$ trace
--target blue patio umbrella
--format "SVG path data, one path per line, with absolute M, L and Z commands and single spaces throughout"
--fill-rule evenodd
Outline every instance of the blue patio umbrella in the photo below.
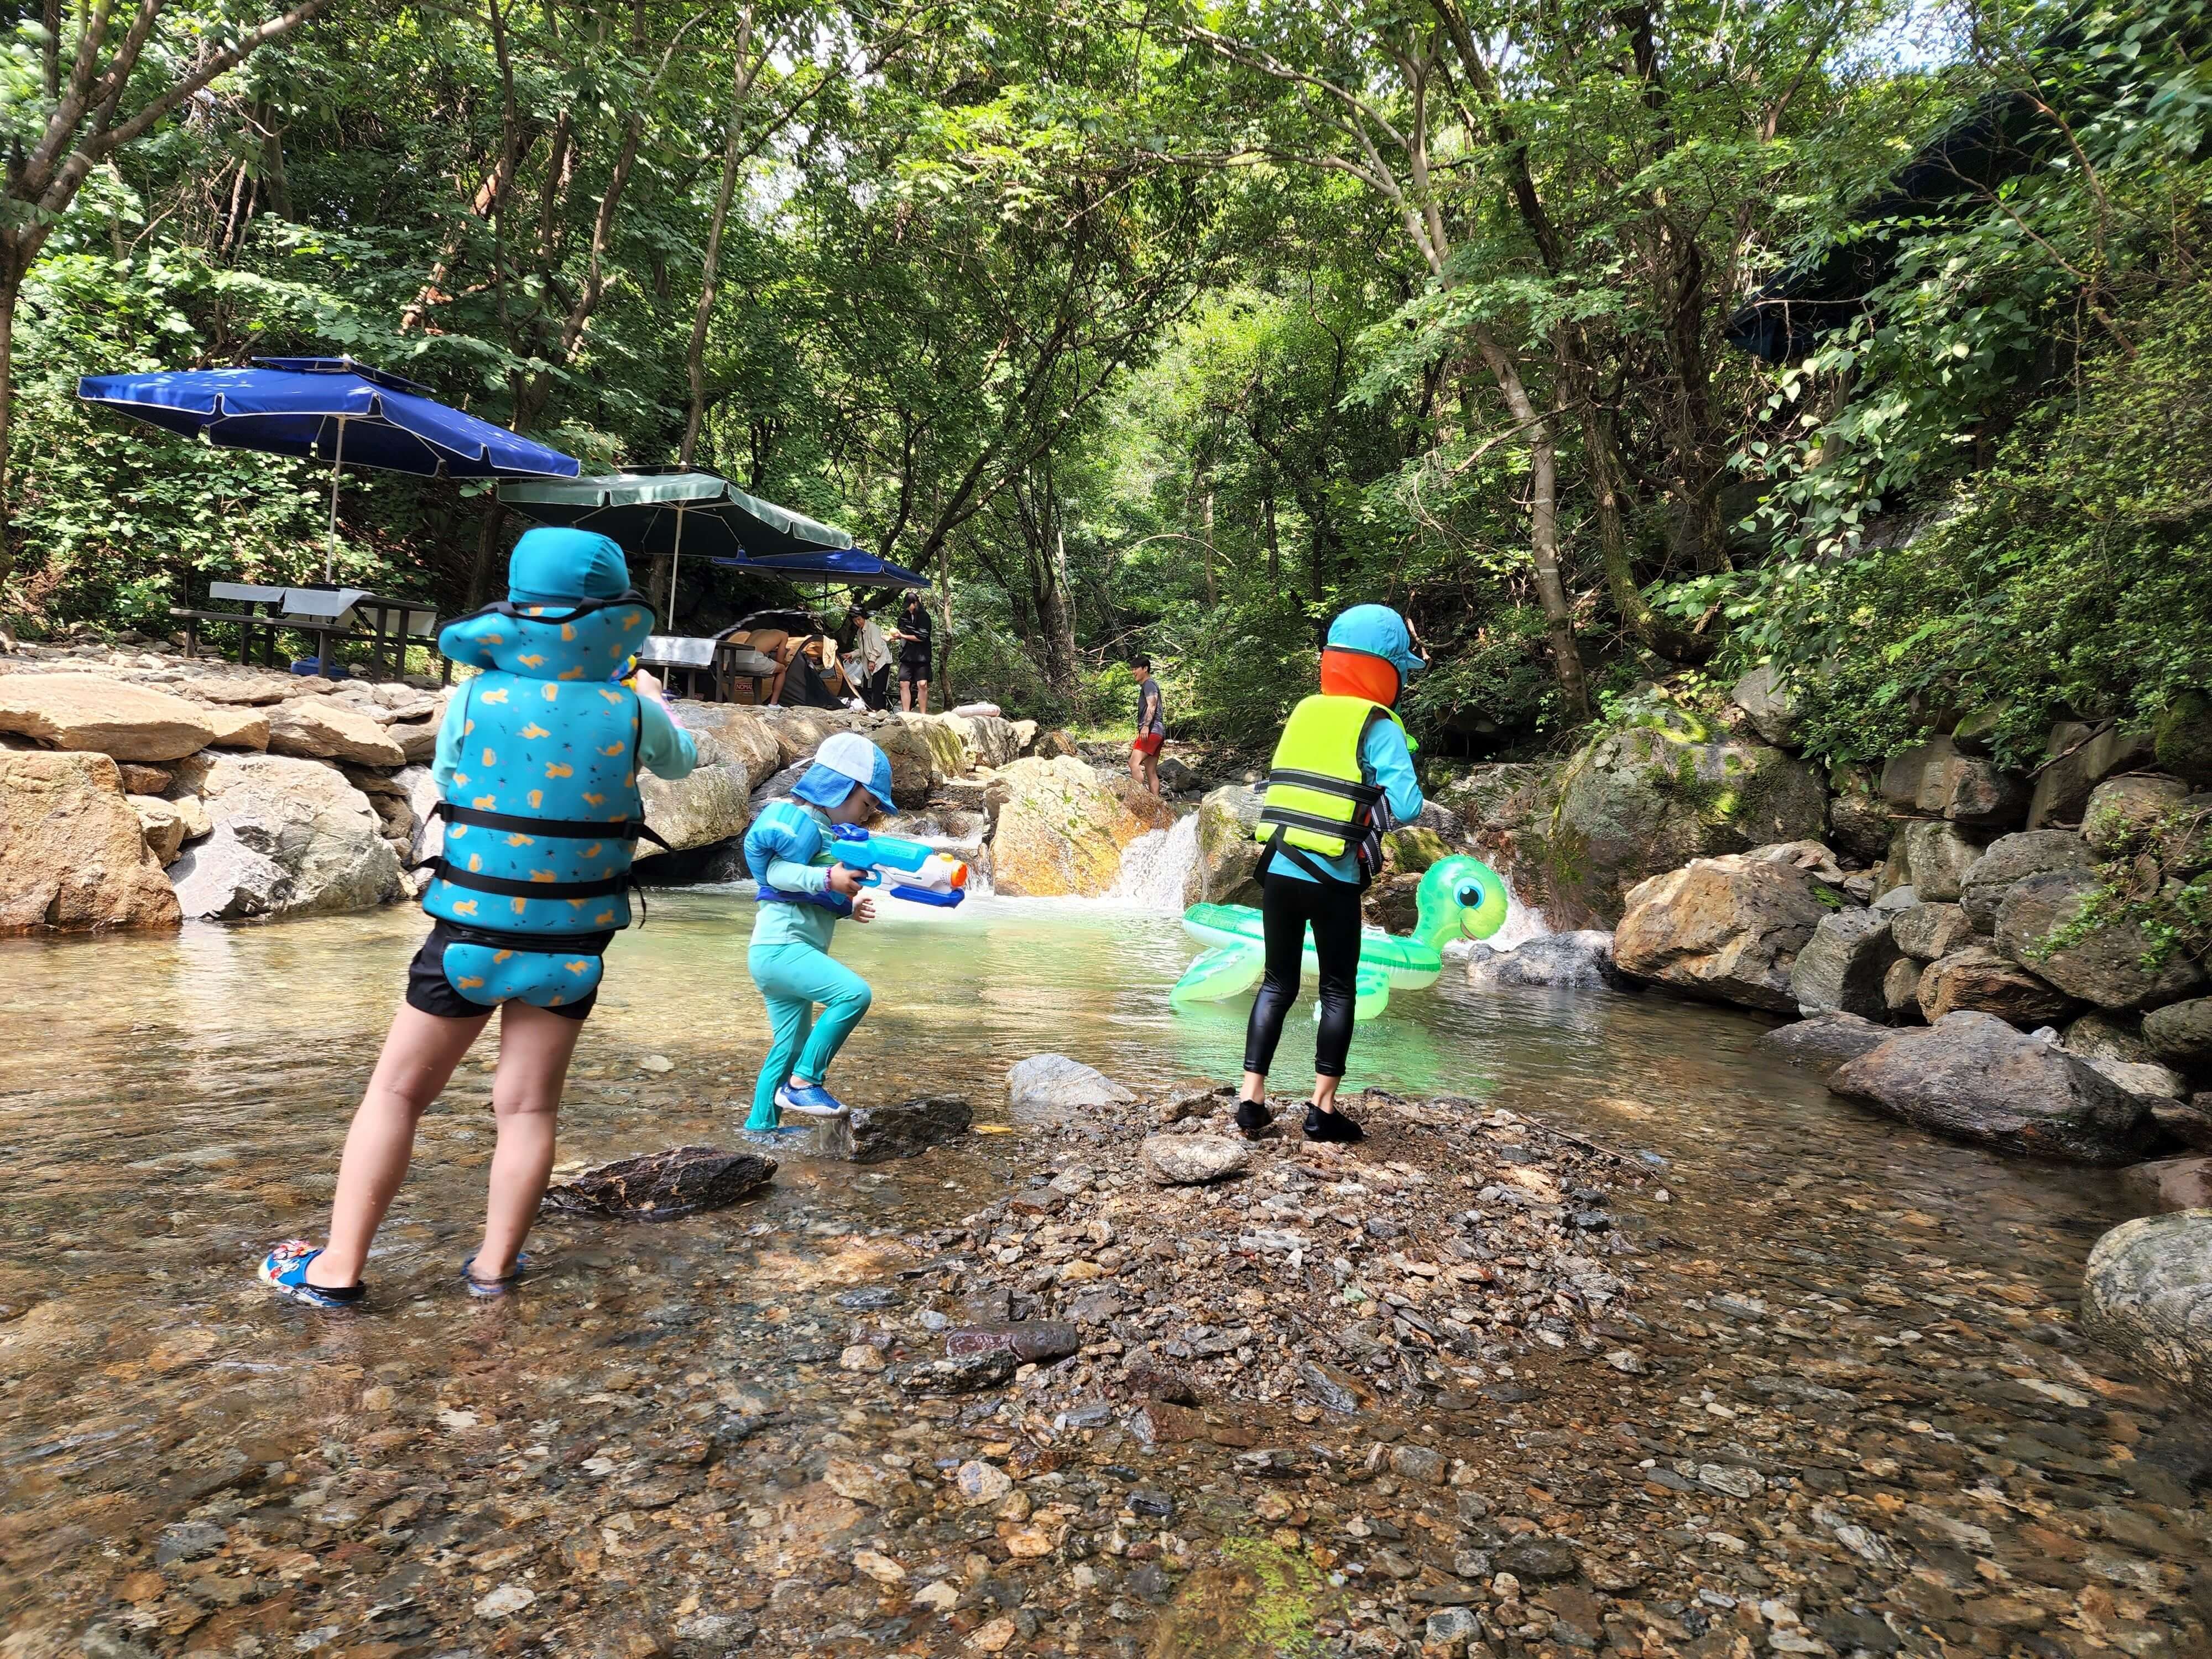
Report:
M 337 471 L 345 464 L 421 476 L 481 478 L 574 477 L 582 469 L 577 459 L 435 400 L 422 385 L 348 358 L 263 358 L 250 368 L 82 377 L 79 398 L 211 444 L 328 460 L 333 467 L 326 580 L 336 547 Z
M 854 586 L 880 586 L 915 589 L 926 588 L 928 580 L 918 573 L 856 547 L 793 555 L 762 556 L 744 562 L 745 568 L 771 572 L 789 577 L 809 576 L 840 580 Z

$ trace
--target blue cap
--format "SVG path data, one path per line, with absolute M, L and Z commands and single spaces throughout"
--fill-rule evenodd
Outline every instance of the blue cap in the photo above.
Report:
M 1334 620 L 1328 632 L 1326 645 L 1382 658 L 1390 662 L 1402 676 L 1409 676 L 1427 665 L 1425 659 L 1413 651 L 1410 628 L 1398 612 L 1381 604 L 1366 604 L 1348 609 Z
M 627 561 L 619 544 L 601 533 L 575 529 L 539 526 L 527 531 L 519 539 L 510 556 L 508 601 L 515 605 L 552 605 L 590 599 L 614 599 L 630 589 Z
M 836 732 L 823 743 L 813 763 L 793 787 L 793 795 L 829 811 L 844 801 L 855 786 L 866 789 L 883 811 L 892 811 L 892 769 L 888 757 L 879 747 L 857 732 Z

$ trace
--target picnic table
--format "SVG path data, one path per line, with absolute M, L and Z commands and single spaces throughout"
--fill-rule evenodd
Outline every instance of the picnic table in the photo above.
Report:
M 286 586 L 219 581 L 210 584 L 210 600 L 228 602 L 240 608 L 222 610 L 173 606 L 169 615 L 184 624 L 185 655 L 197 656 L 201 625 L 214 622 L 237 629 L 239 663 L 252 662 L 258 645 L 264 666 L 276 666 L 279 633 L 288 631 L 313 635 L 317 641 L 316 661 L 325 671 L 332 665 L 334 644 L 358 645 L 368 667 L 403 679 L 406 650 L 411 643 L 434 645 L 438 631 L 437 612 L 420 601 L 392 598 L 356 588 L 315 586 Z M 441 658 L 441 680 L 450 677 L 450 664 Z
M 748 647 L 715 636 L 651 635 L 638 653 L 640 664 L 658 674 L 675 695 L 702 701 L 736 702 L 737 682 L 750 681 L 754 702 L 762 701 L 761 684 L 775 677 L 778 665 L 774 659 Z

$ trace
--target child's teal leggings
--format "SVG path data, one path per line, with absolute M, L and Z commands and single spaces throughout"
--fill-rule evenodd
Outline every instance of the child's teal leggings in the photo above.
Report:
M 872 993 L 866 981 L 824 952 L 805 944 L 788 943 L 752 948 L 747 959 L 750 974 L 767 1002 L 773 1042 L 757 1086 L 748 1129 L 777 1127 L 780 1119 L 774 1096 L 795 1072 L 818 1083 L 850 1033 L 871 1006 Z M 823 1007 L 818 1021 L 812 1016 L 817 1003 Z

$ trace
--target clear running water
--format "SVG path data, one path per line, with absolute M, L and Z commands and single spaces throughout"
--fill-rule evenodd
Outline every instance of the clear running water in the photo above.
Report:
M 271 1240 L 321 1231 L 342 1134 L 424 925 L 411 910 L 173 936 L 0 943 L 12 1063 L 0 1084 L 0 1150 L 9 1186 L 0 1227 L 1 1625 L 56 1641 L 129 1604 L 160 1625 L 161 1581 L 143 1579 L 152 1540 L 205 1496 L 204 1471 L 239 1460 L 298 1470 L 377 1443 L 378 1409 L 426 1412 L 497 1386 L 520 1396 L 518 1421 L 560 1420 L 563 1444 L 621 1418 L 645 1373 L 680 1391 L 703 1349 L 623 1346 L 708 1317 L 724 1352 L 768 1343 L 804 1297 L 866 1272 L 866 1237 L 955 1218 L 1005 1190 L 1033 1126 L 1009 1121 L 1002 1078 L 1011 1062 L 1042 1050 L 1068 1054 L 1137 1087 L 1234 1077 L 1242 1045 L 1242 1002 L 1171 1014 L 1164 994 L 1194 952 L 1173 917 L 1119 904 L 981 898 L 949 914 L 891 903 L 885 921 L 841 929 L 839 955 L 874 984 L 878 999 L 830 1080 L 854 1101 L 964 1090 L 994 1135 L 877 1171 L 792 1163 L 765 1203 L 650 1228 L 563 1229 L 552 1243 L 562 1269 L 519 1306 L 483 1316 L 450 1282 L 477 1224 L 490 1135 L 489 1042 L 425 1125 L 416 1166 L 369 1269 L 378 1313 L 332 1325 L 269 1298 L 250 1271 Z M 1454 963 L 1433 992 L 1402 995 L 1357 1038 L 1348 1087 L 1469 1095 L 1666 1161 L 1686 1298 L 1703 1278 L 1809 1309 L 1869 1285 L 1931 1304 L 1920 1317 L 1975 1334 L 2005 1380 L 2039 1367 L 2069 1399 L 2104 1395 L 2124 1441 L 2157 1432 L 2178 1404 L 2070 1334 L 2080 1265 L 2096 1234 L 2124 1214 L 2108 1176 L 2006 1161 L 1863 1115 L 1752 1049 L 1765 1021 L 1657 997 L 1534 992 L 1476 997 Z M 741 1120 L 765 1028 L 743 963 L 752 906 L 726 892 L 656 896 L 647 925 L 617 941 L 562 1117 L 562 1158 L 573 1164 L 721 1139 Z M 1919 1388 L 1944 1334 L 1875 1335 L 1881 1297 L 1820 1338 Z M 2011 1446 L 2006 1468 L 2037 1474 L 2037 1449 L 2080 1462 L 2081 1432 Z M 370 1617 L 368 1584 L 325 1590 L 349 1620 Z M 1731 1353 L 1729 1315 L 1678 1316 Z M 1900 1429 L 1883 1448 L 1893 1472 L 1917 1443 Z M 1279 1081 L 1295 1089 L 1303 1070 L 1295 1027 Z M 2121 1586 L 2120 1622 L 2160 1593 Z M 1912 1501 L 1949 1504 L 1939 1470 Z

